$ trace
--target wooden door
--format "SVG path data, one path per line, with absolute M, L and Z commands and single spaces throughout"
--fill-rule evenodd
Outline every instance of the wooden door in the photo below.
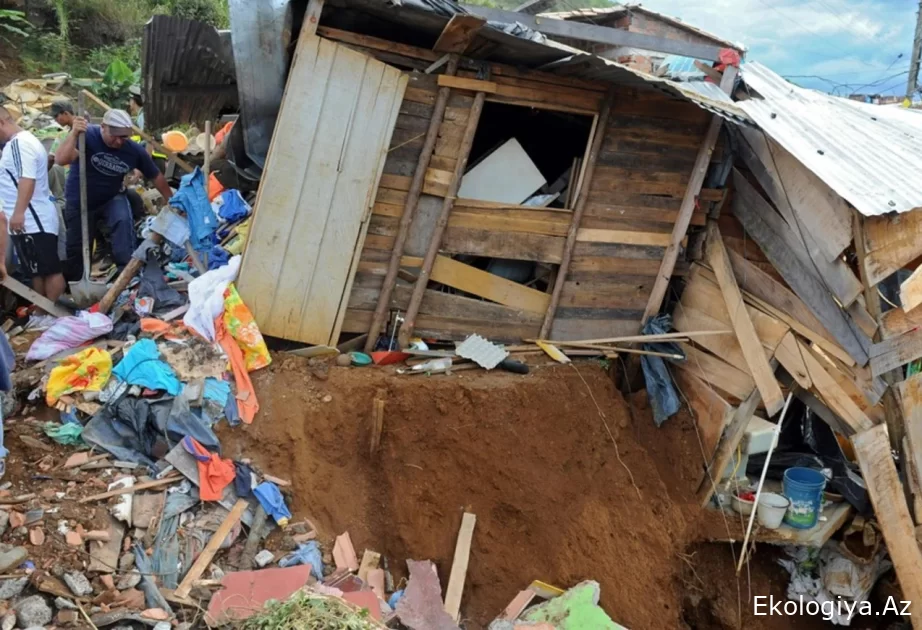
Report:
M 308 33 L 300 38 L 271 144 L 238 282 L 239 290 L 264 334 L 312 344 L 335 344 L 370 216 L 371 206 L 408 78 L 399 70 L 344 46 Z

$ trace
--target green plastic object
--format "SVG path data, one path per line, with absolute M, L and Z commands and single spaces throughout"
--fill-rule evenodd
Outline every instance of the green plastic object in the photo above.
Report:
M 365 366 L 369 365 L 373 362 L 372 357 L 367 354 L 360 352 L 352 352 L 348 354 L 351 358 L 353 366 Z
M 45 434 L 56 442 L 63 445 L 78 445 L 83 444 L 82 436 L 83 426 L 76 424 L 69 423 L 60 425 L 53 423 L 45 423 L 44 428 Z
M 616 623 L 599 607 L 600 587 L 598 583 L 593 581 L 587 581 L 579 584 L 559 596 L 526 611 L 520 616 L 521 621 L 550 623 L 558 630 L 628 630 Z

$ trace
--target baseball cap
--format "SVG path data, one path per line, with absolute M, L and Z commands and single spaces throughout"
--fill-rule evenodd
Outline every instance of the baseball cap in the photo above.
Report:
M 131 136 L 133 132 L 131 119 L 128 113 L 122 110 L 112 109 L 105 112 L 102 123 L 108 127 L 111 134 L 115 136 Z
M 56 100 L 52 102 L 50 109 L 50 114 L 52 117 L 56 117 L 62 114 L 67 113 L 74 114 L 74 108 L 71 102 L 67 100 Z

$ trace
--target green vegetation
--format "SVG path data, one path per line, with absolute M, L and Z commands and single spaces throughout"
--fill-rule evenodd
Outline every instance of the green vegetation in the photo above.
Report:
M 245 621 L 239 626 L 247 630 L 287 630 L 291 629 L 318 630 L 376 630 L 385 628 L 372 619 L 367 609 L 357 611 L 338 598 L 324 596 L 301 589 L 285 602 L 272 602 L 261 612 Z
M 37 26 L 27 33 L 30 24 L 22 12 L 0 9 L 0 41 L 7 34 L 16 37 L 26 75 L 33 76 L 64 71 L 75 78 L 96 79 L 90 87 L 102 98 L 113 105 L 124 105 L 128 87 L 139 80 L 141 39 L 144 24 L 155 14 L 165 14 L 208 22 L 219 28 L 229 28 L 228 0 L 40 0 L 28 16 Z

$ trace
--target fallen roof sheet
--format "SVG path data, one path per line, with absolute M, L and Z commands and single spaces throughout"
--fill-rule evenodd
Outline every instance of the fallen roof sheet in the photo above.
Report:
M 540 17 L 568 20 L 578 20 L 583 19 L 591 21 L 595 18 L 603 19 L 610 17 L 617 17 L 634 12 L 649 15 L 667 22 L 685 30 L 692 32 L 727 47 L 742 51 L 747 50 L 744 45 L 727 40 L 705 30 L 685 22 L 678 18 L 656 11 L 635 3 L 629 3 L 603 8 L 584 8 L 561 12 L 551 12 L 539 13 Z
M 759 94 L 737 104 L 770 136 L 865 216 L 874 216 L 892 212 L 903 213 L 922 206 L 922 116 L 905 110 L 862 103 L 795 86 L 756 61 L 743 64 L 742 76 L 746 86 Z

